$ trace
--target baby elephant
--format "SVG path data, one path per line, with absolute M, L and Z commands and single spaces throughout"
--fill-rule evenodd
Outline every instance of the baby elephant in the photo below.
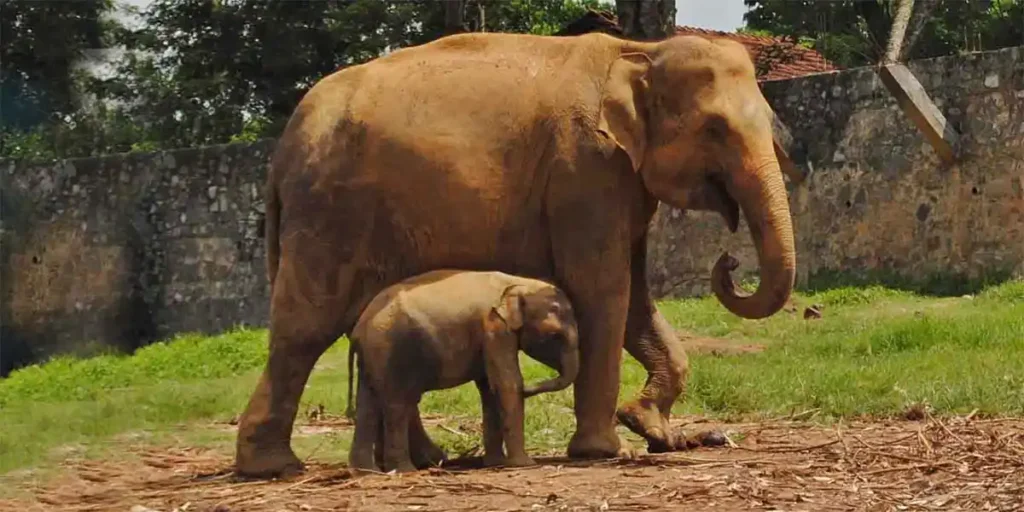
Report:
M 482 398 L 484 465 L 525 466 L 534 463 L 524 450 L 523 400 L 532 395 L 566 389 L 575 379 L 579 370 L 578 329 L 570 302 L 562 290 L 547 282 L 496 272 L 437 270 L 414 277 L 382 290 L 363 311 L 350 337 L 359 366 L 355 432 L 349 459 L 350 469 L 414 471 L 409 452 L 409 425 L 419 415 L 418 404 L 424 391 L 452 388 L 474 380 Z M 518 357 L 518 350 L 560 372 L 555 378 L 524 388 Z M 383 450 L 374 446 L 382 429 Z M 502 448 L 503 441 L 508 451 L 507 458 Z

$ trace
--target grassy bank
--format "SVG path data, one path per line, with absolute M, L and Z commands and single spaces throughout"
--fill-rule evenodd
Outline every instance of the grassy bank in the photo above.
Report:
M 928 402 L 938 414 L 978 410 L 982 413 L 1024 414 L 1024 282 L 1013 282 L 985 289 L 973 297 L 931 298 L 879 287 L 835 289 L 796 297 L 800 309 L 761 321 L 745 321 L 728 313 L 712 299 L 667 301 L 660 305 L 671 324 L 686 332 L 765 344 L 764 352 L 731 356 L 691 355 L 692 375 L 686 399 L 675 407 L 676 412 L 729 417 L 782 414 L 816 408 L 825 419 L 866 414 L 897 414 L 911 403 Z M 183 336 L 170 342 L 146 347 L 130 357 L 106 356 L 83 360 L 64 358 L 14 372 L 0 384 L 0 473 L 62 457 L 71 446 L 96 451 L 118 444 L 117 434 L 145 431 L 153 435 L 167 433 L 231 446 L 231 431 L 202 429 L 194 422 L 227 421 L 242 411 L 266 357 L 265 330 L 240 330 L 213 337 Z M 527 424 L 530 449 L 563 448 L 573 427 L 571 390 L 535 397 L 528 402 Z M 346 394 L 346 343 L 343 339 L 321 359 L 303 398 L 302 412 L 321 403 L 329 413 L 342 413 Z M 447 425 L 478 425 L 479 402 L 472 384 L 426 395 L 421 407 L 424 414 L 443 414 Z M 325 444 L 322 436 L 298 436 L 295 444 L 301 458 L 315 451 L 318 458 L 341 457 L 349 441 L 345 432 Z M 645 373 L 633 359 L 625 359 L 622 397 L 633 395 L 644 382 Z M 453 452 L 478 442 L 474 436 L 459 436 L 443 428 L 432 433 Z M 541 379 L 552 372 L 524 357 L 524 372 L 528 380 Z M 802 305 L 823 304 L 824 319 L 803 320 Z

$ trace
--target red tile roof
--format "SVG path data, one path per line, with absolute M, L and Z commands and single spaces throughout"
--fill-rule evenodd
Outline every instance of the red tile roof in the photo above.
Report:
M 800 46 L 787 39 L 739 33 L 724 32 L 688 26 L 677 26 L 676 35 L 696 35 L 708 38 L 724 38 L 736 41 L 744 45 L 751 52 L 757 71 L 759 81 L 788 79 L 810 74 L 832 71 L 837 69 L 815 50 Z

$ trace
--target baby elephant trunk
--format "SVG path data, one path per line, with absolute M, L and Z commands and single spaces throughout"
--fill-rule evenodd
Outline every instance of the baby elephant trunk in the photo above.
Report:
M 560 374 L 556 377 L 539 383 L 535 385 L 525 387 L 523 392 L 524 398 L 543 393 L 559 391 L 571 385 L 578 375 L 579 369 L 579 353 L 577 348 L 571 344 L 566 344 L 561 353 L 560 364 Z

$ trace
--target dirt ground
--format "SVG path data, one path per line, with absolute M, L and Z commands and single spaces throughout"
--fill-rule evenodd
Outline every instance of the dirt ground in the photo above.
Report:
M 230 454 L 187 448 L 139 449 L 123 460 L 67 462 L 65 475 L 41 485 L 22 484 L 29 497 L 0 502 L 0 510 L 146 511 L 313 511 L 336 510 L 397 511 L 498 511 L 789 510 L 1022 510 L 1024 502 L 1024 418 L 955 418 L 939 420 L 917 410 L 918 419 L 852 423 L 828 428 L 797 420 L 734 424 L 689 423 L 687 431 L 719 428 L 727 434 L 732 446 L 658 455 L 645 455 L 637 460 L 578 462 L 555 457 L 538 457 L 539 466 L 526 469 L 479 469 L 477 459 L 463 459 L 444 467 L 406 475 L 370 475 L 352 479 L 344 466 L 311 463 L 306 473 L 290 479 L 266 482 L 238 480 L 230 472 Z

